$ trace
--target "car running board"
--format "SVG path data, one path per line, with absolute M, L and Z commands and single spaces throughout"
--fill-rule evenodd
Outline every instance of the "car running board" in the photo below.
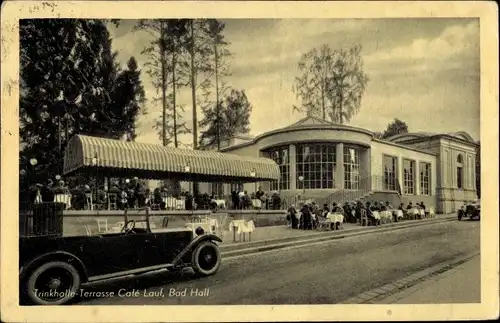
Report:
M 123 271 L 109 274 L 89 277 L 87 284 L 100 282 L 108 280 L 120 279 L 124 279 L 147 273 L 152 273 L 152 272 L 169 270 L 175 267 L 171 264 L 161 264 L 163 265 L 158 265 L 147 267 L 130 270 Z

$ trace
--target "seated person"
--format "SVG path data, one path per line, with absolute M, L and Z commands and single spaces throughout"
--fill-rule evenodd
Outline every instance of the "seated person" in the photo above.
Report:
M 292 204 L 289 208 L 287 212 L 287 220 L 291 222 L 292 226 L 292 229 L 298 229 L 299 221 L 297 218 L 297 210 L 296 210 L 294 205 Z
M 386 211 L 387 210 L 386 205 L 382 204 L 379 204 L 379 211 Z
M 324 204 L 323 209 L 321 210 L 321 214 L 323 217 L 327 217 L 325 216 L 330 212 L 330 208 L 329 208 L 328 204 Z
M 163 202 L 163 197 L 159 188 L 156 188 L 153 193 L 153 204 L 158 205 L 162 211 L 163 210 L 166 208 L 166 205 L 164 201 Z
M 369 220 L 369 222 L 368 224 L 376 224 L 377 221 L 376 220 L 373 214 L 374 209 L 374 205 L 373 207 L 370 202 L 367 202 L 366 205 L 366 214 Z
M 412 205 L 412 201 L 411 203 L 410 201 L 407 207 L 407 210 L 413 209 L 415 207 Z

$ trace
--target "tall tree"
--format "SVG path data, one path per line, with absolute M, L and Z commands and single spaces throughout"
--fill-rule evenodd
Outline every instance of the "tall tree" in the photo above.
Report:
M 300 76 L 295 78 L 293 90 L 301 103 L 300 107 L 294 106 L 294 110 L 321 117 L 323 119 L 342 124 L 349 121 L 359 111 L 363 94 L 369 79 L 363 70 L 363 60 L 361 56 L 361 46 L 357 45 L 347 49 L 334 50 L 328 45 L 319 46 L 302 55 L 298 65 Z
M 32 180 L 44 180 L 61 171 L 63 149 L 70 136 L 77 133 L 103 135 L 111 138 L 134 137 L 136 116 L 143 111 L 144 93 L 140 79 L 140 73 L 132 58 L 126 71 L 121 70 L 115 61 L 115 55 L 111 50 L 111 42 L 105 20 L 59 19 L 30 19 L 20 21 L 20 137 L 22 145 L 20 156 L 20 167 L 27 172 L 26 178 Z M 30 158 L 36 158 L 38 162 L 34 170 L 29 164 Z
M 184 19 L 164 19 L 150 20 L 142 19 L 134 26 L 133 31 L 137 31 L 142 30 L 147 32 L 154 37 L 149 44 L 145 47 L 142 53 L 148 57 L 148 62 L 145 64 L 147 73 L 152 78 L 152 85 L 156 88 L 158 96 L 153 99 L 154 103 L 161 101 L 162 105 L 162 120 L 155 123 L 154 128 L 158 129 L 163 145 L 167 145 L 172 142 L 176 148 L 178 145 L 178 135 L 190 132 L 185 123 L 179 121 L 183 107 L 179 107 L 177 100 L 177 94 L 179 87 L 187 85 L 185 78 L 186 76 L 182 62 L 182 56 L 186 46 L 187 25 L 188 21 Z
M 244 91 L 235 90 L 233 89 L 222 101 L 218 109 L 213 105 L 203 111 L 205 116 L 200 125 L 206 130 L 201 132 L 199 146 L 201 150 L 220 145 L 220 141 L 224 141 L 228 140 L 235 135 L 241 133 L 249 133 L 250 129 L 250 122 L 249 120 L 252 109 L 252 107 Z M 224 127 L 218 127 L 219 124 L 224 124 Z
M 385 139 L 393 136 L 399 134 L 408 133 L 408 125 L 403 121 L 397 118 L 395 118 L 392 122 L 388 124 L 387 128 L 382 135 L 381 139 Z
M 197 93 L 200 88 L 206 90 L 212 85 L 211 78 L 213 76 L 214 72 L 210 65 L 210 57 L 213 53 L 207 34 L 208 27 L 206 27 L 208 22 L 206 19 L 191 19 L 189 22 L 189 37 L 187 42 L 188 62 L 189 74 L 190 78 L 189 83 L 191 88 L 192 110 L 192 121 L 193 149 L 197 149 L 198 139 L 198 118 L 197 113 L 198 97 Z M 203 77 L 200 80 L 199 76 Z
M 220 150 L 222 126 L 221 99 L 228 88 L 223 78 L 230 75 L 228 58 L 232 55 L 227 48 L 229 44 L 225 39 L 224 34 L 225 24 L 216 19 L 209 19 L 206 26 L 206 32 L 213 50 L 213 63 L 212 67 L 215 79 L 215 102 L 216 124 L 216 136 L 217 150 Z

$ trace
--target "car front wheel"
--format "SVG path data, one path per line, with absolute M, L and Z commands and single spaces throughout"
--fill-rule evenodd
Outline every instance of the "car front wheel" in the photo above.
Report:
M 77 296 L 80 287 L 81 279 L 79 274 L 75 267 L 66 262 L 60 261 L 51 261 L 43 264 L 31 272 L 27 278 L 24 285 L 24 290 L 28 300 L 36 305 L 60 305 L 67 304 Z
M 221 262 L 221 256 L 219 248 L 215 243 L 209 241 L 205 241 L 198 245 L 193 252 L 192 265 L 195 272 L 203 276 L 207 276 L 212 275 L 217 272 L 220 266 Z

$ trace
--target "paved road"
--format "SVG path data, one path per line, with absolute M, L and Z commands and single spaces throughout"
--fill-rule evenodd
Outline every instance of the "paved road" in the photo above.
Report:
M 165 274 L 148 277 L 140 280 L 116 283 L 91 288 L 85 291 L 118 291 L 123 288 L 137 292 L 132 295 L 103 298 L 83 299 L 78 305 L 116 305 L 149 304 L 160 305 L 164 304 L 181 305 L 197 304 L 216 305 L 269 304 L 334 304 L 363 292 L 402 278 L 436 264 L 479 251 L 480 245 L 479 226 L 480 222 L 462 221 L 453 221 L 397 231 L 336 240 L 317 245 L 288 250 L 279 250 L 266 254 L 225 261 L 217 274 L 211 277 L 193 280 L 186 278 L 171 277 Z M 186 291 L 186 296 L 169 296 L 171 290 L 178 292 Z M 201 296 L 191 296 L 192 291 L 201 291 Z M 150 292 L 150 297 L 143 295 Z

